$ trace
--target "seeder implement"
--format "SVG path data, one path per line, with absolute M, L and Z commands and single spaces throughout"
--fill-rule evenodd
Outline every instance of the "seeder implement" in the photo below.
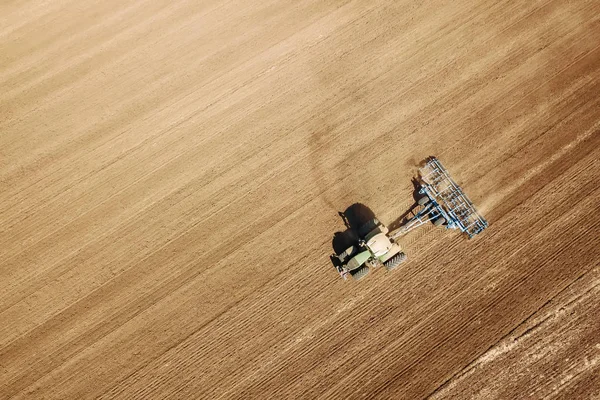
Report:
M 488 225 L 487 221 L 478 213 L 473 204 L 460 187 L 450 176 L 448 172 L 437 158 L 431 157 L 419 171 L 419 181 L 421 186 L 419 190 L 420 196 L 417 201 L 417 206 L 413 211 L 413 216 L 401 227 L 389 235 L 393 239 L 403 235 L 431 220 L 435 226 L 444 225 L 449 229 L 457 229 L 467 234 L 470 239 L 484 230 Z M 415 211 L 417 207 L 422 207 L 419 211 Z

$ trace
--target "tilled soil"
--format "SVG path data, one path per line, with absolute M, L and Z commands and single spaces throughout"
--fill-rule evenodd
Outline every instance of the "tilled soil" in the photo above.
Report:
M 551 398 L 586 399 L 600 396 L 600 237 L 599 232 L 600 84 L 600 4 L 595 1 L 288 1 L 27 1 L 0 4 L 0 381 L 0 398 L 161 398 L 244 399 L 389 398 Z M 394 271 L 376 270 L 359 282 L 342 280 L 329 259 L 334 234 L 345 229 L 338 212 L 359 203 L 390 226 L 414 203 L 412 180 L 421 161 L 432 155 L 439 157 L 489 221 L 489 228 L 475 239 L 428 225 L 400 240 L 410 259 Z

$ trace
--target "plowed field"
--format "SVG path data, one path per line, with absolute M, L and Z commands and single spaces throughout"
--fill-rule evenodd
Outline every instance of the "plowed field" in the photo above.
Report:
M 58 0 L 6 1 L 0 6 L 0 398 L 277 399 L 323 398 L 440 399 L 598 398 L 600 394 L 600 173 L 600 3 L 593 0 L 324 1 Z M 428 225 L 400 240 L 410 259 L 394 271 L 376 270 L 361 281 L 342 280 L 329 259 L 334 233 L 345 229 L 338 212 L 357 202 L 367 206 L 383 223 L 391 224 L 414 203 L 412 180 L 422 159 L 436 155 L 490 222 L 488 230 L 471 241 L 453 231 Z

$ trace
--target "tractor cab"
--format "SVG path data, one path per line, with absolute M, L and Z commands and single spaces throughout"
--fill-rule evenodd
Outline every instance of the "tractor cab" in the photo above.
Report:
M 366 243 L 366 245 L 373 255 L 378 258 L 383 256 L 389 252 L 392 248 L 392 243 L 385 233 L 379 232 L 372 236 Z

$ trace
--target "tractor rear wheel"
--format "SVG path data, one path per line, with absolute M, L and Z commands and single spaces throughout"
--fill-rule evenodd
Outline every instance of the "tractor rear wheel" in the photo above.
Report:
M 369 272 L 369 267 L 365 265 L 362 266 L 354 270 L 350 271 L 350 273 L 355 280 L 359 280 L 366 276 Z
M 392 257 L 392 258 L 384 262 L 384 264 L 387 270 L 393 270 L 396 268 L 408 258 L 404 252 L 400 252 Z
M 425 195 L 421 197 L 417 200 L 418 205 L 422 206 L 428 203 L 429 203 L 430 199 L 428 196 Z
M 433 221 L 433 224 L 436 226 L 440 226 L 446 223 L 446 219 L 443 217 L 439 217 Z

